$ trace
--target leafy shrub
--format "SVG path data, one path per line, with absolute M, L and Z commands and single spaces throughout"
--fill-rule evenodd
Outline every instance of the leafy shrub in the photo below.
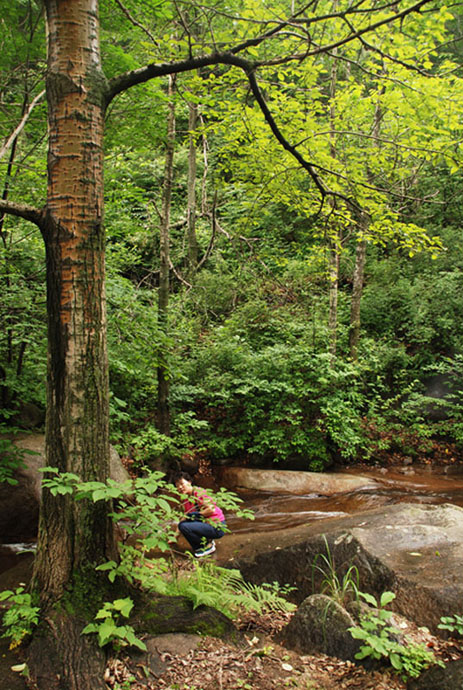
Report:
M 0 592 L 0 601 L 8 602 L 9 607 L 3 616 L 3 623 L 5 630 L 2 636 L 10 638 L 10 647 L 11 649 L 19 645 L 25 637 L 31 633 L 33 629 L 37 624 L 39 619 L 39 607 L 35 606 L 31 595 L 25 591 L 24 586 L 20 584 L 15 591 L 7 590 Z
M 441 617 L 441 623 L 437 627 L 443 630 L 447 630 L 451 632 L 456 632 L 458 635 L 463 637 L 463 615 L 456 614 L 452 616 Z
M 197 404 L 198 416 L 207 420 L 209 427 L 199 437 L 203 446 L 209 448 L 212 457 L 231 457 L 253 455 L 277 461 L 292 458 L 302 458 L 309 469 L 321 469 L 330 463 L 329 446 L 337 446 L 344 457 L 354 457 L 363 443 L 360 424 L 360 409 L 363 402 L 357 368 L 353 364 L 337 361 L 334 367 L 328 354 L 316 354 L 303 343 L 286 345 L 279 343 L 254 353 L 240 337 L 220 341 L 198 352 L 194 362 L 190 362 L 190 380 L 201 381 L 201 390 L 197 394 L 202 406 Z
M 134 631 L 133 627 L 127 624 L 123 625 L 119 625 L 119 620 L 121 616 L 128 618 L 133 607 L 133 601 L 129 598 L 124 598 L 105 603 L 95 616 L 95 622 L 87 625 L 82 631 L 82 634 L 97 633 L 99 646 L 102 647 L 110 643 L 114 646 L 115 650 L 128 645 L 137 647 L 143 651 L 147 649 L 145 643 L 136 637 Z
M 359 596 L 376 609 L 363 615 L 358 626 L 349 628 L 351 636 L 364 642 L 359 651 L 354 657 L 360 661 L 368 657 L 376 660 L 387 659 L 393 668 L 404 680 L 410 677 L 418 677 L 426 668 L 435 663 L 444 667 L 443 662 L 437 661 L 432 651 L 428 649 L 422 644 L 403 644 L 397 641 L 401 631 L 388 623 L 391 613 L 384 608 L 396 597 L 394 593 L 387 591 L 381 595 L 379 602 L 370 594 L 359 592 Z

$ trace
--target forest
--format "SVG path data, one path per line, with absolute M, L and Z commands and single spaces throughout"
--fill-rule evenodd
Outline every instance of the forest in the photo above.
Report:
M 321 472 L 340 466 L 390 463 L 459 464 L 463 445 L 463 360 L 462 125 L 463 115 L 461 6 L 434 0 L 274 0 L 183 0 L 18 0 L 4 3 L 0 20 L 0 396 L 0 482 L 11 482 L 22 460 L 10 441 L 32 415 L 46 435 L 47 466 L 84 482 L 107 482 L 111 444 L 134 476 L 185 469 L 203 474 L 225 465 Z M 111 518 L 113 491 L 100 496 L 103 500 L 74 500 L 69 489 L 58 490 L 50 478 L 44 489 L 33 584 L 64 645 L 74 646 L 68 622 L 75 614 L 56 606 L 64 594 L 95 586 L 87 568 L 117 558 Z M 86 668 L 75 686 L 72 671 L 63 688 L 97 688 L 95 670 Z

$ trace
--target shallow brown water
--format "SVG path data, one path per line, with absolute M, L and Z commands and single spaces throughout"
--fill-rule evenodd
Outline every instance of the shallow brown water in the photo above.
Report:
M 371 477 L 377 481 L 378 487 L 327 497 L 312 494 L 299 496 L 259 492 L 239 492 L 246 508 L 253 509 L 255 516 L 254 522 L 230 516 L 228 520 L 229 526 L 233 533 L 276 530 L 329 518 L 355 514 L 385 505 L 403 502 L 434 504 L 451 503 L 463 507 L 463 468 L 449 472 L 447 468 L 435 468 L 431 470 L 426 467 L 417 469 L 405 468 L 401 469 L 363 468 L 336 470 L 344 472 Z
M 385 505 L 401 502 L 435 504 L 450 503 L 463 507 L 463 467 L 450 468 L 376 468 L 354 467 L 335 471 L 366 476 L 375 479 L 377 487 L 327 497 L 314 494 L 302 495 L 287 495 L 261 492 L 239 491 L 244 507 L 252 509 L 256 517 L 253 521 L 241 519 L 231 515 L 227 516 L 227 523 L 233 534 L 240 534 L 278 530 L 329 518 L 356 514 Z M 30 558 L 31 544 L 8 545 L 0 545 L 0 573 L 16 565 L 21 558 Z

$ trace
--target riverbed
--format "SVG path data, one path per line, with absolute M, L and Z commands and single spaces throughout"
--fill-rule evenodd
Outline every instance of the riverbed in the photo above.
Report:
M 315 494 L 299 495 L 280 494 L 242 490 L 238 492 L 243 501 L 243 505 L 253 511 L 255 516 L 255 521 L 244 520 L 231 515 L 227 521 L 233 533 L 273 531 L 321 520 L 355 514 L 385 505 L 403 502 L 433 504 L 451 503 L 463 507 L 463 466 L 432 468 L 428 466 L 412 467 L 408 466 L 391 468 L 369 467 L 362 467 L 337 468 L 336 471 L 366 476 L 376 481 L 374 488 L 367 488 L 328 497 Z
M 252 510 L 255 516 L 253 521 L 228 515 L 227 522 L 233 535 L 246 535 L 269 532 L 327 519 L 360 513 L 389 504 L 404 502 L 410 503 L 433 504 L 451 503 L 463 508 L 463 467 L 413 467 L 409 466 L 388 468 L 358 466 L 360 467 L 337 468 L 335 472 L 343 472 L 365 476 L 375 480 L 373 488 L 366 488 L 327 497 L 315 494 L 295 495 L 241 490 L 237 492 L 243 502 L 243 506 Z M 35 544 L 0 544 L 0 573 L 10 569 L 22 559 L 26 561 L 30 559 Z

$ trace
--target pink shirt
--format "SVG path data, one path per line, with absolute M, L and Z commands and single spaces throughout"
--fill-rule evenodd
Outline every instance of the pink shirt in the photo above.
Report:
M 225 521 L 224 513 L 208 495 L 203 489 L 194 489 L 193 490 L 193 495 L 196 500 L 194 504 L 187 498 L 183 503 L 184 510 L 186 514 L 193 512 L 198 509 L 197 506 L 202 507 L 205 503 L 215 510 L 211 515 L 207 517 L 207 520 L 223 522 Z

